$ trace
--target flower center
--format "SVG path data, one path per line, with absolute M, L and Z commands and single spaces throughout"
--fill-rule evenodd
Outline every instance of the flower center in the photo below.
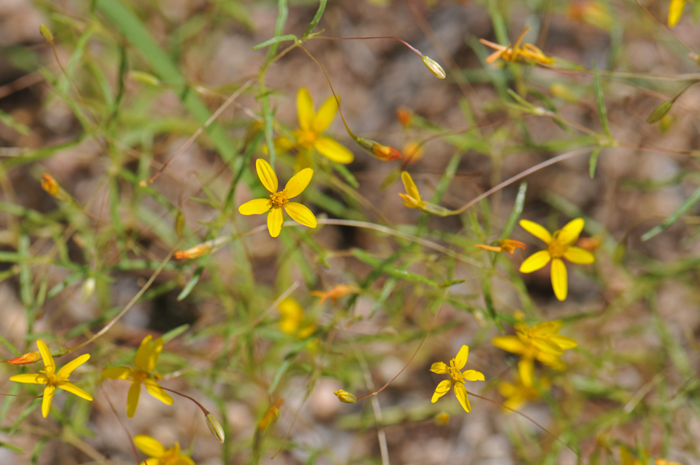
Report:
M 298 129 L 294 134 L 298 144 L 303 147 L 309 149 L 313 146 L 317 139 L 319 135 L 315 132 L 310 130 L 306 130 Z
M 140 370 L 134 370 L 132 374 L 133 381 L 140 384 L 144 382 L 149 376 L 147 372 Z
M 455 366 L 455 361 L 456 360 L 452 359 L 450 361 L 449 374 L 453 382 L 463 382 L 464 380 L 464 376 L 462 372 Z
M 274 207 L 281 207 L 288 203 L 288 200 L 284 191 L 280 191 L 282 192 L 277 192 L 270 195 L 271 201 Z
M 59 380 L 58 376 L 53 373 L 50 373 L 46 372 L 45 375 L 47 379 L 47 386 L 51 386 L 56 387 L 58 386 L 60 380 Z
M 548 243 L 547 250 L 552 258 L 559 258 L 563 256 L 565 252 L 568 248 L 568 245 L 560 242 L 557 238 L 555 233 L 555 236 L 549 244 Z
M 172 448 L 166 450 L 164 454 L 159 458 L 159 463 L 166 465 L 175 465 L 179 463 L 179 459 L 180 455 L 179 445 Z

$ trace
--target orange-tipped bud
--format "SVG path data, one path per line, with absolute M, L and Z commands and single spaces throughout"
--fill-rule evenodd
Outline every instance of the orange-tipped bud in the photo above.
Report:
M 375 142 L 372 146 L 372 152 L 375 157 L 383 161 L 393 161 L 401 158 L 402 156 L 400 152 L 394 148 L 390 146 L 383 145 Z
M 406 107 L 402 106 L 396 110 L 396 116 L 399 122 L 405 127 L 411 126 L 412 120 L 414 115 L 413 111 Z
M 334 392 L 334 393 L 342 403 L 356 403 L 357 399 L 355 395 L 346 391 L 342 390 L 339 390 Z
M 423 145 L 421 143 L 413 141 L 409 141 L 404 145 L 403 149 L 404 159 L 407 165 L 414 163 L 422 158 L 424 153 Z
M 191 259 L 199 257 L 206 254 L 210 252 L 212 248 L 212 243 L 205 242 L 184 251 L 179 251 L 174 254 L 175 259 Z
M 266 412 L 261 419 L 258 424 L 258 429 L 263 430 L 275 422 L 276 422 L 280 415 L 279 407 L 284 403 L 284 399 L 278 399 Z
M 44 174 L 41 180 L 40 180 L 42 188 L 54 198 L 58 198 L 60 194 L 61 190 L 60 186 L 53 177 L 49 174 Z
M 31 352 L 24 354 L 21 356 L 7 361 L 7 363 L 14 365 L 21 365 L 33 363 L 38 361 L 42 358 L 39 352 Z
M 602 243 L 602 238 L 599 236 L 590 237 L 580 238 L 577 244 L 580 247 L 591 252 L 593 252 L 599 248 Z

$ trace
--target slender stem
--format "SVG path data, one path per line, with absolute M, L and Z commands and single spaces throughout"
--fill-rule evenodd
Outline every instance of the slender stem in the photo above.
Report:
M 362 40 L 383 39 L 387 39 L 394 40 L 398 41 L 402 43 L 418 55 L 422 57 L 423 55 L 421 52 L 402 39 L 392 36 L 381 36 L 359 37 L 347 37 L 339 38 L 335 37 L 319 36 L 315 36 L 308 39 L 314 39 L 337 40 L 341 41 L 344 40 Z

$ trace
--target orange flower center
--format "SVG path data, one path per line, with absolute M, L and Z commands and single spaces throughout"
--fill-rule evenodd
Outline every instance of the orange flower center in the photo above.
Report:
M 294 135 L 297 141 L 298 145 L 304 148 L 308 149 L 312 148 L 314 144 L 318 138 L 318 134 L 311 130 L 306 130 L 300 129 L 296 131 L 295 130 Z
M 280 192 L 277 192 L 270 195 L 271 201 L 273 205 L 273 207 L 281 207 L 288 203 L 288 200 L 284 191 Z
M 552 258 L 559 258 L 563 256 L 567 249 L 568 249 L 569 245 L 563 243 L 558 240 L 559 231 L 554 233 L 552 241 L 548 244 L 547 249 Z

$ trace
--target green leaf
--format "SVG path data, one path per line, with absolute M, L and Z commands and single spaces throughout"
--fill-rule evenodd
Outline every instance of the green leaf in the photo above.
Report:
M 681 216 L 687 212 L 696 204 L 700 201 L 700 188 L 698 188 L 693 194 L 665 220 L 659 225 L 651 229 L 641 236 L 642 241 L 646 241 L 656 236 L 674 224 Z
M 605 134 L 609 140 L 613 140 L 610 130 L 608 120 L 606 107 L 605 106 L 603 93 L 598 71 L 597 65 L 594 61 L 594 82 L 595 92 L 599 117 Z
M 516 196 L 513 209 L 508 219 L 501 235 L 501 239 L 508 239 L 511 235 L 515 225 L 517 221 L 522 213 L 524 206 L 525 199 L 527 190 L 527 182 L 522 182 L 519 187 L 518 192 Z
M 326 6 L 327 0 L 320 0 L 319 7 L 314 17 L 306 30 L 302 36 L 302 40 L 308 36 L 318 24 L 324 12 Z
M 589 159 L 589 175 L 592 180 L 594 177 L 599 155 L 601 150 L 601 147 L 596 147 L 591 154 L 590 158 Z
M 16 120 L 9 114 L 1 110 L 0 111 L 0 122 L 4 124 L 15 131 L 23 135 L 28 135 L 32 130 L 27 126 L 21 123 Z
M 296 41 L 299 39 L 293 34 L 288 34 L 286 35 L 274 37 L 252 47 L 252 50 L 256 50 L 264 48 L 269 46 L 273 44 L 279 43 L 285 41 Z

